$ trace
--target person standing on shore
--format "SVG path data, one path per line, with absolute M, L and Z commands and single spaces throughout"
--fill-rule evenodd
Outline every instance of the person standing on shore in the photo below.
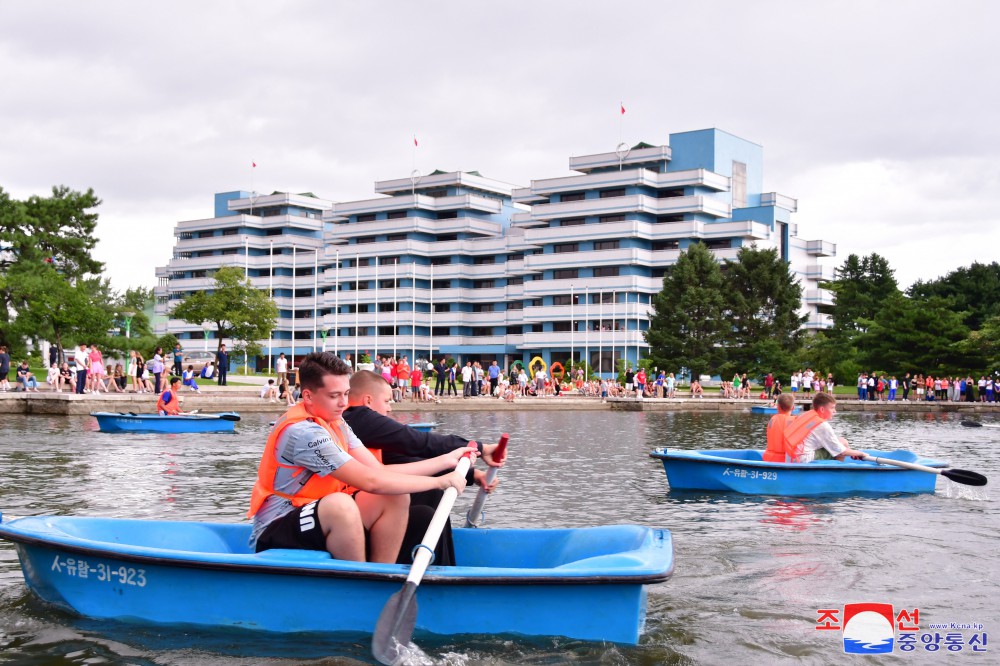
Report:
M 284 353 L 280 353 L 275 362 L 276 382 L 279 386 L 287 379 L 287 370 L 288 362 Z
M 86 343 L 81 343 L 74 356 L 74 361 L 76 368 L 76 373 L 77 377 L 76 384 L 76 394 L 84 394 L 87 389 L 87 363 L 88 351 Z
M 182 376 L 183 366 L 182 368 L 183 360 L 183 351 L 180 343 L 176 343 L 173 352 L 173 375 L 178 376 Z
M 6 346 L 0 345 L 0 391 L 8 393 L 9 387 L 10 357 L 7 351 Z
M 229 353 L 227 352 L 225 344 L 221 344 L 216 356 L 218 372 L 218 386 L 226 386 L 229 367 Z
M 162 347 L 157 347 L 154 351 L 153 357 L 148 364 L 148 368 L 150 372 L 154 377 L 154 393 L 159 394 L 161 393 L 161 379 L 165 366 L 163 358 L 163 351 Z

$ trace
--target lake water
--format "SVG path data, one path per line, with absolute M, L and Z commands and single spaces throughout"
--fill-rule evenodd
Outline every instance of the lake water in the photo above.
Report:
M 922 634 L 930 623 L 982 623 L 987 634 L 1000 631 L 999 512 L 988 490 L 959 486 L 939 477 L 935 495 L 803 499 L 669 492 L 661 463 L 647 456 L 653 447 L 698 448 L 760 446 L 767 417 L 740 413 L 635 413 L 554 411 L 543 413 L 432 413 L 396 415 L 403 422 L 437 420 L 439 429 L 493 442 L 502 431 L 511 433 L 510 456 L 500 487 L 487 506 L 487 524 L 499 527 L 555 527 L 634 523 L 671 529 L 676 545 L 676 569 L 672 580 L 650 588 L 646 633 L 637 647 L 623 647 L 561 639 L 525 640 L 504 636 L 420 644 L 434 664 L 730 664 L 753 660 L 768 664 L 844 664 L 842 632 L 816 630 L 819 609 L 840 609 L 849 602 L 891 603 L 897 611 L 919 609 Z M 112 435 L 100 433 L 91 417 L 4 416 L 0 456 L 0 510 L 12 515 L 61 514 L 233 522 L 242 520 L 270 417 L 250 414 L 238 426 L 236 435 Z M 33 664 L 372 664 L 368 643 L 327 642 L 232 632 L 197 632 L 87 620 L 47 607 L 27 592 L 12 545 L 0 540 L 0 663 Z M 962 428 L 959 415 L 864 414 L 838 414 L 834 426 L 857 447 L 910 450 L 1000 479 L 1000 429 Z M 919 642 L 916 651 L 896 654 L 897 659 L 928 663 L 946 658 L 944 643 L 935 654 Z M 986 654 L 974 654 L 966 643 L 957 657 L 995 664 L 1000 645 L 988 645 Z M 469 491 L 459 498 L 454 515 L 463 515 L 474 495 Z M 489 614 L 490 608 L 466 607 L 455 612 Z M 959 630 L 966 642 L 974 632 Z

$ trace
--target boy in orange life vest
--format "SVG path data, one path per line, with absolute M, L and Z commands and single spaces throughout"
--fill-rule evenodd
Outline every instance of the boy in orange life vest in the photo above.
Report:
M 170 384 L 169 389 L 163 392 L 159 397 L 157 403 L 157 411 L 161 416 L 172 415 L 178 415 L 182 413 L 180 407 L 179 396 L 182 379 L 175 376 L 170 378 Z
M 763 460 L 769 462 L 789 462 L 785 446 L 785 431 L 787 423 L 793 418 L 791 414 L 794 408 L 794 397 L 790 394 L 779 394 L 775 401 L 778 413 L 770 419 L 767 428 L 767 447 L 763 455 Z
M 367 450 L 341 418 L 348 404 L 350 366 L 330 352 L 309 353 L 298 369 L 303 399 L 279 418 L 266 443 L 247 516 L 255 518 L 249 542 L 258 552 L 272 547 L 328 551 L 334 558 L 355 561 L 369 561 L 395 563 L 407 524 L 410 493 L 454 487 L 460 492 L 465 488 L 465 478 L 453 472 L 439 477 L 425 476 L 454 468 L 467 448 L 388 470 Z
M 816 459 L 834 459 L 842 461 L 847 457 L 863 459 L 864 453 L 850 448 L 846 439 L 837 436 L 828 422 L 836 413 L 836 399 L 828 393 L 817 393 L 812 400 L 812 410 L 788 422 L 785 428 L 785 450 L 794 462 L 808 463 Z

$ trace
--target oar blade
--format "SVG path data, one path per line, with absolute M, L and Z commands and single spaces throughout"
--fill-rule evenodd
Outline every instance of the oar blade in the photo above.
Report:
M 974 421 L 966 420 L 961 421 L 961 425 L 967 427 L 975 427 L 973 428 L 983 427 L 983 424 Z
M 951 480 L 961 484 L 973 486 L 983 486 L 987 485 L 988 479 L 983 475 L 973 471 L 958 469 L 942 469 L 941 475 Z
M 372 637 L 372 653 L 378 662 L 388 665 L 397 663 L 402 652 L 411 641 L 417 615 L 416 584 L 409 580 L 401 590 L 392 595 L 381 612 Z
M 217 416 L 222 420 L 238 422 L 242 419 L 238 414 L 234 413 L 221 413 Z

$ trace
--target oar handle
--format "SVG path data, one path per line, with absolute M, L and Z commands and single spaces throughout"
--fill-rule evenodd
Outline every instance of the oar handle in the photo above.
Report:
M 480 488 L 472 506 L 466 516 L 466 527 L 474 527 L 478 526 L 485 503 L 488 498 L 488 493 L 485 488 Z M 505 457 L 509 436 L 507 433 L 503 433 L 493 454 L 494 461 L 498 462 L 502 462 Z M 488 487 L 494 482 L 499 472 L 499 467 L 490 467 L 487 472 L 485 485 Z
M 458 490 L 451 485 L 445 491 L 429 524 L 421 543 L 417 546 L 413 564 L 406 580 L 418 586 L 431 561 L 432 555 L 458 495 Z M 457 463 L 455 470 L 460 476 L 465 477 L 471 465 L 471 456 L 478 448 L 473 444 Z
M 863 460 L 874 462 L 877 464 L 884 464 L 919 471 L 937 474 L 941 474 L 943 470 L 939 469 L 889 458 L 877 457 L 865 454 Z

